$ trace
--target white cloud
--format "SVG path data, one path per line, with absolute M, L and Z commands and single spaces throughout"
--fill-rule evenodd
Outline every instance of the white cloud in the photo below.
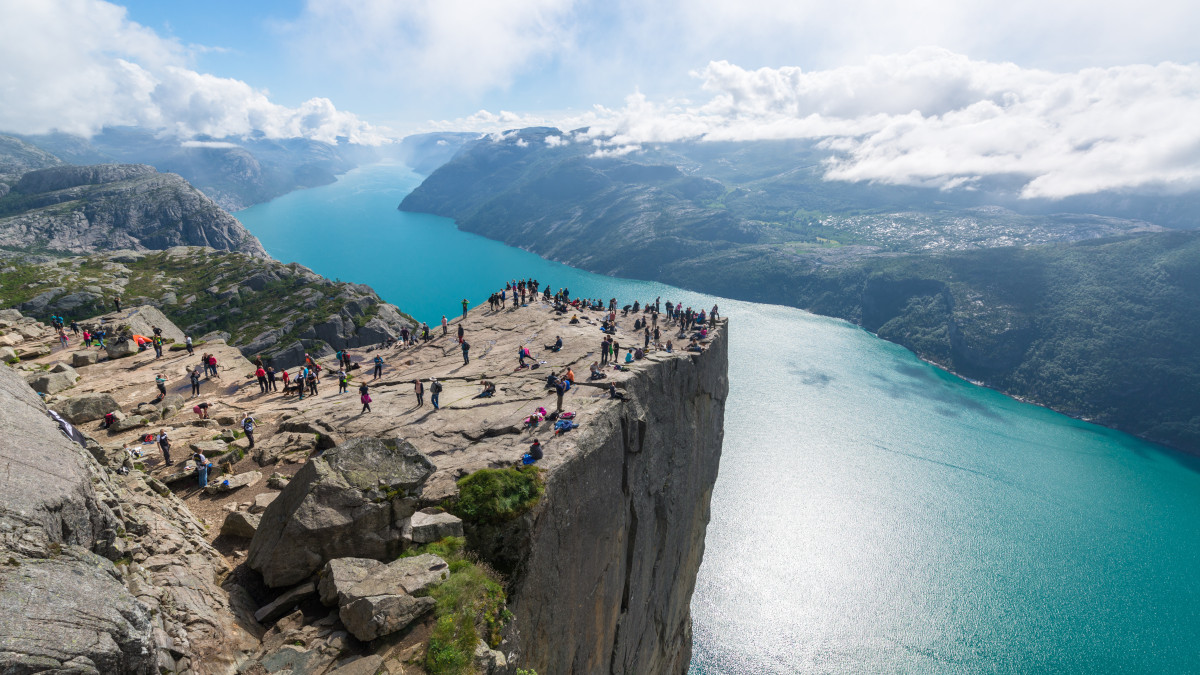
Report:
M 837 156 L 827 164 L 826 179 L 955 188 L 970 186 L 983 177 L 1018 175 L 1027 179 L 1022 196 L 1057 198 L 1106 190 L 1180 191 L 1200 188 L 1200 125 L 1191 121 L 1200 119 L 1200 64 L 1133 65 L 1059 73 L 975 60 L 940 49 L 924 48 L 904 54 L 870 58 L 860 65 L 808 72 L 795 68 L 744 69 L 725 62 L 714 62 L 696 74 L 712 97 L 702 103 L 674 102 L 654 103 L 641 93 L 629 96 L 621 109 L 598 108 L 584 115 L 544 116 L 519 120 L 568 128 L 590 126 L 587 136 L 597 141 L 597 155 L 626 154 L 643 143 L 691 140 L 711 141 L 804 138 L 819 140 Z M 485 124 L 499 122 L 499 117 L 481 112 L 462 122 Z
M 132 125 L 164 130 L 186 137 L 202 134 L 218 137 L 241 136 L 259 132 L 271 138 L 304 137 L 333 143 L 340 135 L 362 144 L 383 142 L 383 133 L 349 113 L 337 110 L 328 99 L 314 98 L 293 109 L 271 102 L 266 93 L 237 80 L 199 73 L 187 67 L 191 49 L 128 20 L 124 8 L 99 0 L 42 0 L 38 2 L 0 1 L 0 102 L 0 129 L 25 133 L 60 131 L 88 136 L 107 126 Z
M 225 149 L 236 148 L 241 147 L 234 143 L 225 141 L 210 141 L 188 140 L 180 143 L 182 148 L 202 148 Z
M 297 57 L 307 59 L 309 67 L 328 71 L 331 66 L 344 76 L 357 77 L 374 85 L 402 83 L 409 91 L 474 94 L 508 85 L 516 73 L 541 56 L 555 54 L 572 40 L 568 19 L 573 0 L 313 0 L 308 1 L 301 15 L 283 30 L 293 38 Z

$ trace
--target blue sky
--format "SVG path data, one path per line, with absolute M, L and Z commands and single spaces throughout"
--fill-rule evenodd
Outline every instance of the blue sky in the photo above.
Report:
M 962 188 L 989 174 L 1026 174 L 1033 178 L 1028 196 L 1053 197 L 1105 189 L 1185 190 L 1200 187 L 1200 107 L 1199 3 L 1192 0 L 791 0 L 308 0 L 301 2 L 39 0 L 0 0 L 0 131 L 94 133 L 105 126 L 142 125 L 185 139 L 200 135 L 234 139 L 249 134 L 376 143 L 427 130 L 499 131 L 538 123 L 592 131 L 572 140 L 594 144 L 599 155 L 635 152 L 646 143 L 678 140 L 817 139 L 839 153 L 827 177 Z

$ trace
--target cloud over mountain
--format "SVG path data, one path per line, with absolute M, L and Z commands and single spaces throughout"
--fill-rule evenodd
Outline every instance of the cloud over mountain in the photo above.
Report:
M 38 2 L 0 1 L 0 101 L 0 129 L 25 133 L 62 132 L 89 135 L 106 126 L 131 125 L 163 130 L 185 137 L 203 134 L 218 137 L 247 135 L 257 132 L 271 138 L 303 137 L 332 143 L 340 136 L 362 143 L 379 142 L 383 137 L 378 131 L 349 112 L 337 110 L 330 100 L 316 97 L 293 108 L 273 103 L 266 93 L 238 80 L 200 73 L 188 67 L 190 49 L 128 19 L 124 8 L 98 0 L 43 0 Z

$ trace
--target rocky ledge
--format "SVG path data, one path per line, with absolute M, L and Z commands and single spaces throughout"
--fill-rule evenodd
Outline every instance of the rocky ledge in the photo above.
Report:
M 495 312 L 480 307 L 422 345 L 354 353 L 350 393 L 339 394 L 329 361 L 317 395 L 300 398 L 280 391 L 261 393 L 242 354 L 217 339 L 203 347 L 218 357 L 220 379 L 205 380 L 195 401 L 182 375 L 198 360 L 181 352 L 81 359 L 76 382 L 44 399 L 95 438 L 86 454 L 54 430 L 28 387 L 18 394 L 28 411 L 8 436 L 51 438 L 62 458 L 43 464 L 41 447 L 25 442 L 6 452 L 29 476 L 0 494 L 24 493 L 20 505 L 7 496 L 4 513 L 55 514 L 18 521 L 41 548 L 20 545 L 24 535 L 6 539 L 4 554 L 19 560 L 10 575 L 49 558 L 59 565 L 102 570 L 88 589 L 124 619 L 87 618 L 108 651 L 29 646 L 47 618 L 33 601 L 48 583 L 33 577 L 3 585 L 19 609 L 8 618 L 27 637 L 0 645 L 0 664 L 24 668 L 35 659 L 89 659 L 98 671 L 142 672 L 151 663 L 161 672 L 422 673 L 448 653 L 438 631 L 456 625 L 444 608 L 477 560 L 499 571 L 476 574 L 489 596 L 509 599 L 476 623 L 480 639 L 467 669 L 495 673 L 530 667 L 540 672 L 684 673 L 691 657 L 690 601 L 704 546 L 710 496 L 719 466 L 726 382 L 726 324 L 717 324 L 701 353 L 652 351 L 623 370 L 605 367 L 605 379 L 587 382 L 588 365 L 600 358 L 599 314 L 580 313 L 578 322 L 539 303 Z M 470 481 L 492 470 L 510 471 L 536 438 L 545 454 L 530 470 L 541 489 L 506 518 L 466 508 Z M 117 533 L 128 501 L 142 498 L 183 510 L 169 529 L 124 526 L 129 542 Z M 153 606 L 182 574 L 210 578 L 157 637 Z M 562 400 L 578 427 L 558 433 L 548 421 L 529 423 L 540 407 L 553 413 L 557 399 L 545 376 L 571 368 L 580 378 Z M 21 368 L 43 372 L 68 354 L 36 350 L 36 326 L 26 323 Z M 183 447 L 200 450 L 213 459 L 215 490 L 200 490 Z M 164 430 L 172 440 L 177 463 L 167 466 L 156 445 L 140 443 L 142 435 Z M 210 625 L 229 632 L 218 656 L 207 650 Z M 248 412 L 257 420 L 253 450 L 236 423 Z M 634 316 L 619 318 L 618 338 L 630 346 Z M 60 490 L 38 490 L 38 483 L 64 485 L 78 505 L 68 509 Z M 167 531 L 169 553 L 137 533 Z M 111 405 L 122 419 L 112 429 L 100 429 L 100 418 Z M 154 374 L 168 375 L 168 396 L 155 401 Z M 207 421 L 187 411 L 197 400 L 210 403 Z M 356 389 L 368 384 L 372 411 L 364 412 Z M 383 376 L 372 378 L 370 360 L 378 354 L 385 361 Z M 470 347 L 467 364 L 455 336 L 460 324 Z M 529 348 L 533 367 L 518 368 L 518 348 Z M 433 377 L 444 387 L 434 410 L 429 389 Z M 413 393 L 416 378 L 426 387 L 422 406 Z M 484 380 L 495 384 L 495 395 L 481 398 Z M 565 342 L 560 352 L 546 349 L 558 336 Z M 136 460 L 121 449 L 128 444 L 140 449 Z M 68 528 L 54 519 L 78 513 Z M 452 543 L 465 536 L 467 558 Z M 59 617 L 86 611 L 63 605 Z M 610 381 L 625 400 L 609 397 Z M 98 555 L 120 564 L 89 563 Z

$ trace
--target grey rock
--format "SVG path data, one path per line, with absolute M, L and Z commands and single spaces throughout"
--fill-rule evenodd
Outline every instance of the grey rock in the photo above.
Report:
M 257 530 L 261 519 L 260 515 L 238 511 L 234 511 L 227 515 L 222 525 L 220 532 L 223 535 L 251 539 Z
M 288 645 L 262 658 L 259 662 L 267 673 L 273 673 L 293 675 L 317 675 L 324 672 L 329 665 L 334 661 L 335 656 L 320 649 L 305 650 L 293 645 Z
M 133 429 L 141 427 L 148 426 L 150 422 L 146 418 L 139 415 L 131 415 L 113 424 L 108 430 L 110 434 L 115 435 Z
M 449 576 L 448 564 L 441 557 L 431 554 L 423 554 L 415 557 L 401 558 L 382 566 L 371 568 L 363 579 L 343 592 L 339 590 L 342 605 L 360 598 L 393 594 L 423 595 L 446 580 Z
M 99 355 L 97 351 L 89 350 L 79 351 L 72 354 L 72 365 L 77 368 L 83 367 L 97 363 L 99 359 Z
M 340 434 L 328 423 L 322 420 L 311 420 L 291 419 L 282 422 L 279 427 L 279 432 L 293 432 L 309 434 L 315 434 L 317 438 L 317 448 L 324 450 L 330 449 L 340 444 L 343 440 Z
M 79 378 L 79 375 L 73 367 L 61 362 L 57 362 L 49 368 L 49 372 L 54 373 L 66 373 L 75 378 Z
M 431 513 L 418 512 L 413 514 L 402 530 L 405 538 L 419 544 L 437 541 L 446 537 L 463 537 L 464 533 L 462 520 L 452 514 L 443 512 Z
M 316 436 L 310 434 L 292 433 L 277 433 L 265 442 L 256 445 L 252 452 L 253 459 L 261 466 L 265 466 L 279 462 L 285 454 L 296 453 L 309 454 L 318 448 Z
M 152 338 L 154 326 L 160 328 L 164 339 L 172 339 L 178 342 L 184 342 L 185 334 L 157 308 L 151 305 L 140 305 L 124 308 L 118 312 L 111 312 L 88 320 L 87 323 L 96 323 L 107 322 L 119 327 L 127 327 L 131 334 L 141 335 Z
M 266 508 L 279 496 L 279 492 L 265 492 L 256 495 L 252 504 L 249 509 L 249 513 L 260 513 L 265 512 Z
M 101 298 L 99 294 L 84 292 L 75 292 L 63 296 L 56 299 L 53 303 L 54 308 L 61 312 L 65 312 L 74 310 L 82 306 L 87 305 Z
M 328 560 L 345 557 L 389 558 L 398 555 L 403 548 L 402 532 L 397 524 L 411 513 L 411 506 L 403 497 L 416 497 L 435 467 L 425 456 L 405 440 L 364 438 L 351 440 L 306 463 L 263 515 L 263 525 L 251 544 L 247 560 L 250 567 L 261 572 L 266 583 L 274 587 L 295 583 L 318 571 Z
M 437 604 L 433 598 L 390 594 L 378 596 L 363 597 L 340 607 L 339 616 L 349 632 L 361 641 L 368 641 L 403 629 L 429 611 Z
M 316 584 L 310 581 L 298 585 L 282 594 L 272 602 L 264 606 L 255 613 L 255 619 L 261 623 L 271 622 L 286 615 L 302 602 L 317 595 Z
M 0 363 L 8 363 L 18 358 L 15 350 L 9 346 L 0 346 Z
M 501 673 L 507 671 L 507 660 L 503 653 L 497 650 L 490 649 L 486 642 L 481 640 L 477 643 L 473 659 L 476 672 L 482 675 L 493 675 L 497 673 Z
M 373 559 L 363 558 L 338 558 L 328 562 L 322 570 L 318 586 L 321 602 L 328 606 L 335 606 L 344 604 L 349 600 L 348 591 L 368 576 L 373 569 L 383 567 L 384 563 Z
M 75 385 L 77 376 L 63 372 L 58 373 L 46 373 L 32 376 L 29 380 L 29 384 L 35 391 L 49 395 L 56 394 Z
M 31 673 L 48 671 L 58 673 L 134 673 L 148 675 L 156 670 L 157 655 L 152 636 L 151 618 L 145 606 L 129 593 L 119 580 L 111 564 L 95 555 L 70 547 L 60 554 L 48 559 L 22 558 L 13 566 L 0 566 L 0 586 L 3 590 L 4 611 L 0 613 L 0 668 L 6 673 Z
M 160 410 L 158 406 L 150 403 L 142 403 L 133 410 L 133 413 L 146 417 L 153 418 L 158 418 L 160 414 Z
M 291 477 L 277 473 L 272 473 L 268 480 L 268 487 L 278 490 L 282 490 L 288 483 Z
M 117 359 L 131 356 L 138 353 L 138 349 L 136 343 L 132 340 L 121 340 L 119 341 L 106 341 L 105 346 L 105 350 L 109 359 Z
M 227 477 L 214 482 L 210 482 L 205 488 L 206 493 L 213 494 L 231 491 L 256 484 L 262 479 L 262 473 L 257 471 L 251 471 Z
M 227 449 L 227 443 L 221 440 L 203 440 L 190 442 L 188 446 L 192 452 L 199 452 L 210 458 L 223 454 Z
M 384 663 L 384 658 L 377 654 L 370 654 L 344 664 L 329 672 L 328 675 L 376 675 Z
M 20 310 L 32 314 L 42 314 L 54 299 L 63 293 L 66 289 L 59 287 L 46 290 L 27 301 L 19 305 Z
M 68 422 L 77 425 L 103 418 L 105 414 L 119 410 L 118 402 L 108 393 L 94 393 L 68 398 L 57 402 L 55 408 Z

